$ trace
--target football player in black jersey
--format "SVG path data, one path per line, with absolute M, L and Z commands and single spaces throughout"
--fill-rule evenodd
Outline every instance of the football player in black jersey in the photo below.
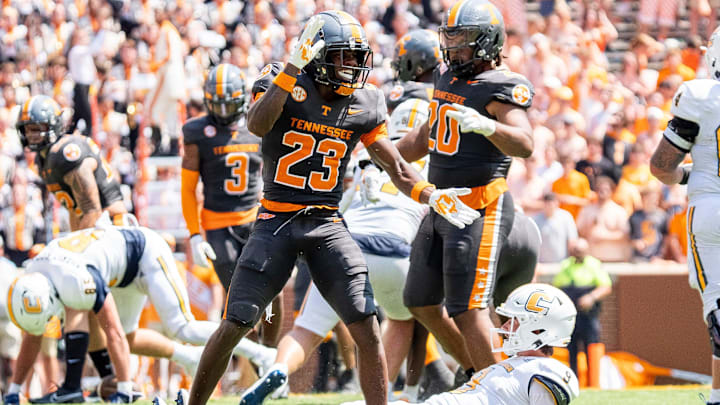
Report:
M 193 262 L 201 266 L 209 267 L 211 258 L 216 273 L 226 291 L 229 287 L 236 261 L 246 243 L 257 214 L 262 182 L 261 171 L 260 138 L 248 132 L 245 123 L 245 116 L 251 100 L 247 94 L 245 76 L 239 68 L 230 64 L 220 64 L 209 72 L 204 85 L 204 103 L 208 114 L 188 121 L 183 127 L 184 143 L 181 178 L 183 215 L 189 232 Z M 263 324 L 263 343 L 274 345 L 278 341 L 282 319 L 282 300 L 276 299 L 273 303 L 274 322 Z M 196 191 L 199 178 L 203 183 L 203 203 L 199 219 Z M 207 238 L 207 243 L 200 232 L 200 222 Z
M 355 18 L 342 11 L 321 12 L 309 20 L 287 65 L 270 64 L 252 86 L 256 101 L 248 112 L 248 130 L 262 138 L 264 195 L 256 224 L 242 253 L 232 279 L 223 321 L 205 348 L 190 394 L 190 405 L 205 404 L 230 357 L 230 349 L 258 320 L 262 310 L 284 286 L 299 255 L 305 259 L 317 287 L 347 325 L 359 349 L 360 382 L 367 402 L 373 405 L 387 404 L 387 373 L 372 294 L 362 253 L 350 235 L 338 211 L 344 174 L 352 149 L 362 140 L 373 160 L 386 170 L 400 190 L 423 203 L 427 203 L 460 228 L 480 215 L 459 201 L 458 196 L 470 190 L 446 189 L 441 191 L 422 179 L 400 156 L 387 137 L 385 101 L 381 91 L 365 83 L 370 70 L 372 54 L 362 27 Z M 287 380 L 287 371 L 280 368 L 269 371 L 269 382 L 264 389 L 272 391 Z M 250 396 L 243 398 L 242 404 L 255 404 L 261 401 Z
M 66 207 L 70 214 L 70 224 L 72 231 L 92 227 L 99 218 L 103 210 L 107 211 L 113 219 L 122 217 L 127 214 L 118 182 L 113 178 L 111 169 L 99 154 L 99 148 L 90 138 L 78 135 L 64 134 L 64 125 L 60 107 L 52 98 L 42 95 L 32 97 L 23 104 L 16 125 L 22 145 L 35 152 L 37 166 L 48 190 Z
M 481 218 L 465 229 L 457 229 L 432 212 L 423 221 L 412 249 L 410 270 L 404 292 L 404 301 L 416 317 L 441 341 L 468 346 L 475 369 L 480 370 L 495 362 L 490 345 L 492 324 L 488 307 L 496 281 L 499 255 L 513 225 L 514 209 L 505 179 L 513 156 L 526 157 L 532 154 L 533 142 L 526 110 L 532 103 L 533 89 L 527 78 L 502 68 L 500 54 L 504 40 L 504 26 L 501 13 L 487 0 L 460 0 L 447 11 L 439 31 L 444 64 L 435 71 L 434 90 L 428 122 L 410 133 L 398 143 L 398 149 L 409 162 L 430 153 L 429 181 L 441 187 L 466 187 L 472 190 L 470 195 L 462 196 L 461 200 L 481 214 Z M 452 326 L 443 315 L 443 303 L 457 327 Z
M 431 101 L 433 92 L 433 71 L 442 61 L 437 33 L 429 30 L 418 29 L 410 32 L 398 40 L 395 46 L 394 58 L 391 64 L 396 80 L 395 84 L 387 95 L 388 114 L 392 112 L 399 104 L 409 99 L 419 99 Z

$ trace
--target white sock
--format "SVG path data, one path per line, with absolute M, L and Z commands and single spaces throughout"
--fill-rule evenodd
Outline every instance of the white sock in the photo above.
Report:
M 196 347 L 183 345 L 177 342 L 173 342 L 173 353 L 170 359 L 171 360 L 181 365 L 187 369 L 192 368 L 198 361 L 197 356 L 197 352 L 195 348 Z
M 258 361 L 264 357 L 262 356 L 270 356 L 269 348 L 266 347 L 247 338 L 242 338 L 233 350 L 233 354 L 241 356 L 246 358 L 254 362 L 254 363 Z
M 388 385 L 388 400 L 393 400 L 394 398 L 394 393 L 393 389 L 394 385 L 392 382 L 389 382 Z
M 408 396 L 408 399 L 412 402 L 416 402 L 418 398 L 419 390 L 419 384 L 417 385 L 412 385 L 414 386 L 406 385 L 405 384 L 404 391 Z
M 720 389 L 711 389 L 709 401 L 708 402 L 712 403 L 716 402 L 720 402 Z

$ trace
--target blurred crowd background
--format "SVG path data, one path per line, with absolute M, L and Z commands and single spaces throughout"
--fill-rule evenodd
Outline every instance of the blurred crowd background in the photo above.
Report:
M 340 8 L 354 15 L 364 26 L 374 53 L 370 82 L 388 89 L 394 77 L 390 65 L 396 40 L 414 28 L 436 29 L 453 0 L 131 0 L 1 0 L 0 33 L 0 233 L 4 241 L 4 266 L 21 266 L 34 247 L 69 229 L 65 210 L 45 192 L 35 166 L 33 153 L 22 150 L 15 128 L 19 106 L 33 94 L 48 94 L 65 108 L 68 128 L 94 138 L 123 186 L 126 204 L 143 224 L 175 238 L 182 251 L 187 235 L 181 214 L 179 182 L 182 122 L 203 113 L 202 86 L 205 71 L 222 61 L 238 65 L 245 73 L 249 87 L 265 63 L 286 60 L 304 21 L 316 12 Z M 516 203 L 537 221 L 544 238 L 540 262 L 557 263 L 569 257 L 575 240 L 587 239 L 589 254 L 604 262 L 685 261 L 686 232 L 685 228 L 686 194 L 684 186 L 665 187 L 650 174 L 649 159 L 669 119 L 673 95 L 683 81 L 706 76 L 701 47 L 715 27 L 720 0 L 567 1 L 563 0 L 494 0 L 504 17 L 507 34 L 503 62 L 509 69 L 526 75 L 535 87 L 535 98 L 530 113 L 536 147 L 531 158 L 514 160 L 508 180 Z

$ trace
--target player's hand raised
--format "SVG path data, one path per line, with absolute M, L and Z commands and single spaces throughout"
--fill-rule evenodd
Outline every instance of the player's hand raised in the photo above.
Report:
M 458 197 L 464 195 L 470 194 L 471 190 L 467 188 L 451 188 L 447 189 L 438 189 L 433 191 L 429 197 L 428 204 L 440 215 L 453 225 L 461 229 L 470 224 L 476 219 L 480 217 L 480 213 L 463 203 Z
M 317 54 L 324 46 L 325 44 L 324 40 L 320 40 L 313 45 L 313 41 L 316 35 L 325 23 L 322 17 L 316 15 L 311 18 L 306 25 L 289 59 L 289 63 L 300 69 L 304 68 Z
M 456 110 L 447 112 L 446 115 L 459 123 L 461 132 L 473 132 L 481 134 L 485 136 L 490 136 L 494 134 L 496 129 L 495 121 L 489 118 L 484 116 L 474 109 L 455 103 L 451 104 Z
M 210 244 L 205 241 L 199 233 L 190 237 L 191 249 L 194 263 L 202 267 L 209 267 L 210 263 L 208 259 L 212 260 L 216 260 L 216 255 L 213 249 Z

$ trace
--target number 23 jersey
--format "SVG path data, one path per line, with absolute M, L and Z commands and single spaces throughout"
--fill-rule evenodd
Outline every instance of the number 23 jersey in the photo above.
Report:
M 367 146 L 387 135 L 385 120 L 387 110 L 382 92 L 370 84 L 361 89 L 357 89 L 349 96 L 336 98 L 329 101 L 322 98 L 316 89 L 314 80 L 302 72 L 297 77 L 297 81 L 286 101 L 281 114 L 270 131 L 262 138 L 264 198 L 273 202 L 307 205 L 325 205 L 337 207 L 342 195 L 344 173 L 353 150 L 360 139 Z M 252 88 L 253 97 L 257 98 L 269 88 L 273 79 L 283 67 L 279 62 L 265 66 Z

